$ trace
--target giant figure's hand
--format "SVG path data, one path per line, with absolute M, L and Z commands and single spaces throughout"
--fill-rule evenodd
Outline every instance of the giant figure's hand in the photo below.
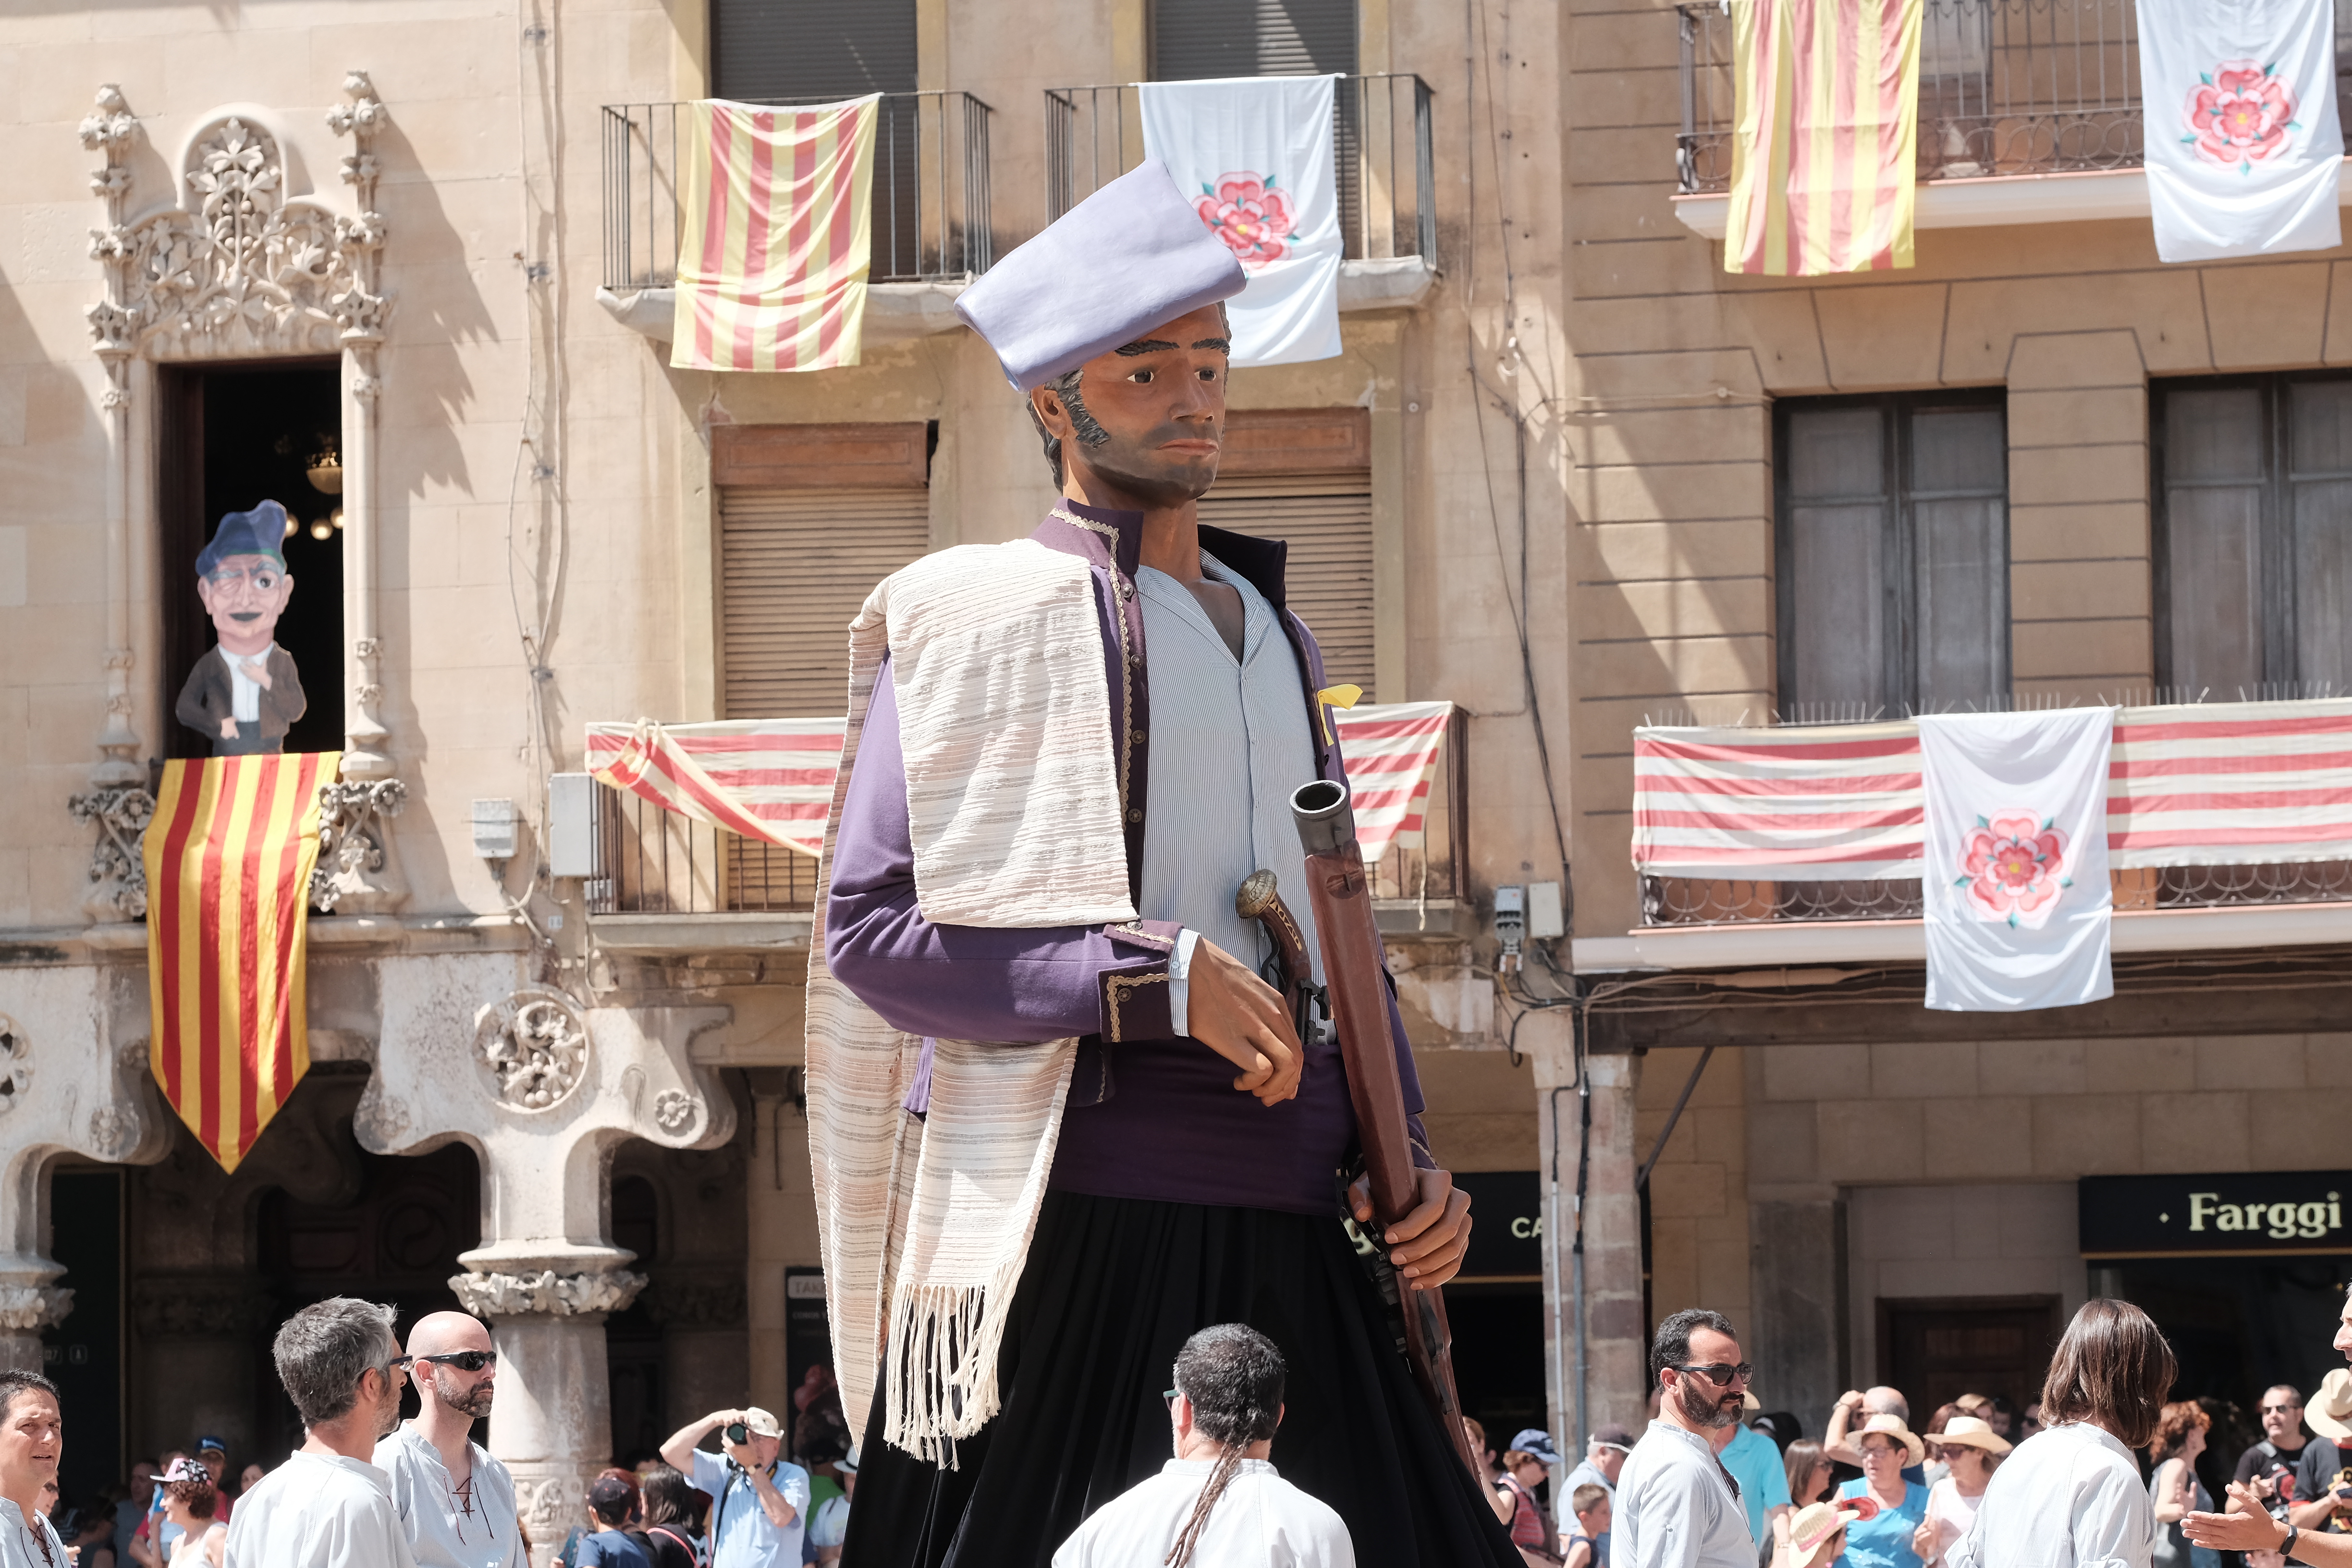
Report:
M 1235 1089 L 1254 1093 L 1268 1107 L 1296 1097 L 1305 1056 L 1279 993 L 1237 959 L 1204 938 L 1196 942 L 1189 972 L 1187 1027 L 1191 1037 L 1202 1043 L 1243 1070 L 1234 1082 Z
M 1448 1171 L 1417 1170 L 1417 1205 L 1380 1237 L 1392 1248 L 1390 1256 L 1402 1279 L 1414 1289 L 1432 1289 L 1446 1283 L 1460 1270 L 1472 1226 L 1469 1194 L 1454 1186 Z M 1349 1205 L 1360 1226 L 1368 1226 L 1374 1218 L 1368 1178 L 1360 1177 L 1349 1186 Z
M 226 718 L 219 721 L 222 739 L 236 740 L 238 735 L 236 721 L 233 718 Z

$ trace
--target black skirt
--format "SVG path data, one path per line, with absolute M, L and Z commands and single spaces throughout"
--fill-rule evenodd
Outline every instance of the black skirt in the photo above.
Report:
M 1422 1399 L 1391 1338 L 1381 1302 L 1339 1221 L 1265 1211 L 1048 1192 L 1000 1353 L 1001 1411 L 979 1435 L 959 1446 L 959 1468 L 942 1470 L 886 1443 L 881 1394 L 868 1420 L 843 1568 L 1047 1568 L 1055 1551 L 1092 1511 L 1161 1468 L 1173 1451 L 1164 1393 L 1177 1352 L 1194 1331 L 1218 1322 L 1244 1321 L 1272 1338 L 1286 1359 L 1286 1412 L 1270 1456 L 1282 1477 L 1335 1509 L 1349 1527 L 1361 1568 L 1519 1568 L 1522 1559 Z

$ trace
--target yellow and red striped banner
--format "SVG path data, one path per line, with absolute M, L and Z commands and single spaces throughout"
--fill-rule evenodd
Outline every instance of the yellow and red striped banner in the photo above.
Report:
M 1728 272 L 1807 276 L 1912 267 L 1919 61 L 1923 0 L 1732 0 L 1736 121 L 1725 265 Z
M 142 845 L 148 886 L 152 1071 L 168 1101 L 225 1170 L 233 1172 L 308 1068 L 304 975 L 309 884 L 319 850 L 320 786 L 336 778 L 340 752 L 230 757 L 166 763 L 157 808 Z
M 769 109 L 717 100 L 697 100 L 679 109 L 679 134 L 686 145 L 684 214 L 677 262 L 672 367 L 731 371 L 804 371 L 858 364 L 870 255 L 873 154 L 879 94 L 831 105 L 801 109 Z

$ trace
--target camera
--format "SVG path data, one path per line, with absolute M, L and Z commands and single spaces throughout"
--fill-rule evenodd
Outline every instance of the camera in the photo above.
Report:
M 728 1442 L 738 1445 L 747 1444 L 750 1435 L 748 1427 L 743 1422 L 734 1422 L 726 1426 L 723 1435 Z

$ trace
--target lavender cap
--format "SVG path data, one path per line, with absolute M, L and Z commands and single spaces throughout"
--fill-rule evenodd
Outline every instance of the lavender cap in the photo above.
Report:
M 955 303 L 956 314 L 991 344 L 1012 384 L 1025 394 L 1172 319 L 1241 293 L 1247 278 L 1232 250 L 1205 226 L 1159 160 L 1150 160 L 1107 184 L 969 285 Z

